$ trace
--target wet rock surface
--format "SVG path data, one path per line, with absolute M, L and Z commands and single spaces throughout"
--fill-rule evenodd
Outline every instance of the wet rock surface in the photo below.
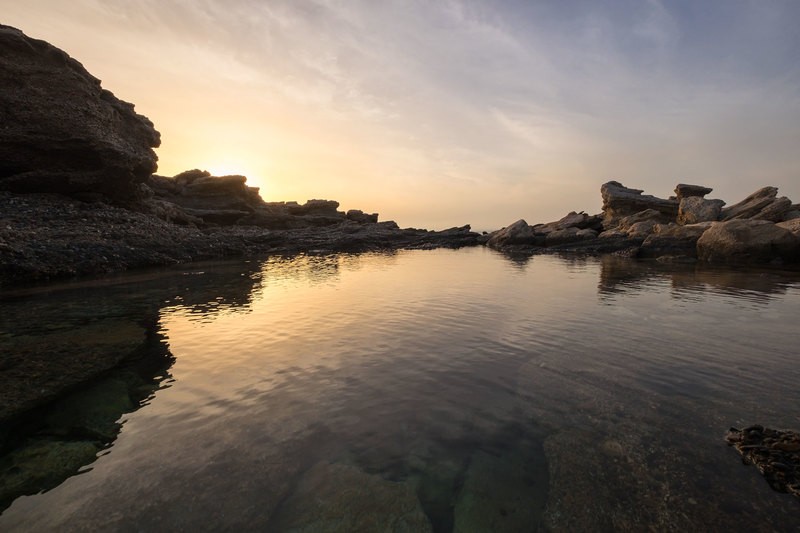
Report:
M 30 38 L 14 28 L 0 24 L 0 107 L 3 111 L 0 133 L 0 189 L 22 192 L 43 192 L 93 196 L 103 195 L 126 202 L 136 195 L 137 185 L 145 180 L 155 171 L 157 158 L 152 149 L 160 145 L 160 136 L 149 119 L 136 113 L 132 104 L 119 100 L 110 92 L 78 62 L 59 49 L 43 41 Z
M 800 498 L 800 433 L 789 430 L 777 430 L 758 425 L 753 425 L 740 429 L 731 427 L 726 436 L 727 443 L 734 447 L 742 457 L 744 464 L 754 465 L 764 477 L 773 489 L 780 492 L 786 492 Z

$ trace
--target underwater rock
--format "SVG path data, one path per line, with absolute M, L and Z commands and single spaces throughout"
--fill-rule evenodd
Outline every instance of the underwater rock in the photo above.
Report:
M 353 466 L 341 464 L 330 464 L 322 462 L 315 465 L 303 474 L 293 492 L 278 508 L 270 524 L 271 530 L 316 533 L 338 532 L 344 533 L 361 531 L 365 532 L 380 531 L 403 533 L 432 532 L 432 527 L 411 487 L 406 484 L 388 481 L 374 475 L 370 475 Z

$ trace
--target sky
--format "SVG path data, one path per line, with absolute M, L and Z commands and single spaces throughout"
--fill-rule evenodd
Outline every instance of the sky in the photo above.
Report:
M 735 203 L 762 186 L 773 185 L 797 204 L 800 200 L 800 3 L 795 0 L 550 0 L 69 0 L 0 0 L 0 21 L 67 51 L 119 98 L 133 103 L 162 133 L 158 174 L 170 176 L 194 167 L 221 174 L 244 174 L 266 201 L 336 199 L 343 209 L 361 209 L 406 226 L 440 229 L 469 223 L 477 230 L 497 229 L 524 217 L 530 224 L 555 220 L 570 211 L 601 212 L 600 186 L 611 179 L 660 197 L 670 197 L 677 182 L 714 187 L 709 197 Z

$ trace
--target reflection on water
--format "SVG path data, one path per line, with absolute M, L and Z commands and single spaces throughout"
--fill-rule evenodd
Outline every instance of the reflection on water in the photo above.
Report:
M 18 295 L 3 302 L 2 344 L 12 350 L 20 338 L 47 337 L 47 325 L 70 308 L 84 320 L 62 319 L 72 329 L 112 317 L 137 323 L 158 312 L 148 331 L 168 365 L 142 371 L 139 397 L 114 374 L 77 393 L 81 400 L 59 402 L 28 417 L 26 438 L 64 439 L 67 433 L 86 439 L 86 426 L 62 420 L 89 419 L 101 404 L 105 423 L 88 435 L 106 449 L 97 459 L 97 447 L 71 452 L 92 469 L 65 481 L 41 483 L 42 495 L 19 497 L 0 517 L 2 530 L 171 529 L 302 531 L 470 531 L 699 529 L 772 531 L 800 528 L 797 501 L 773 491 L 754 469 L 744 468 L 722 438 L 728 427 L 758 422 L 775 427 L 800 427 L 796 317 L 800 307 L 800 275 L 785 272 L 721 270 L 623 260 L 542 256 L 513 261 L 486 249 L 272 258 L 262 262 L 215 263 L 102 285 Z

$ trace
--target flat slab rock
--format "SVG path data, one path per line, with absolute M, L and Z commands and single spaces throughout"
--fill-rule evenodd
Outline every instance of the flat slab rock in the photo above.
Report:
M 800 498 L 800 433 L 793 431 L 766 428 L 760 425 L 753 425 L 742 429 L 730 428 L 726 436 L 727 443 L 733 447 L 741 454 L 744 464 L 754 464 L 765 478 L 773 489 L 780 492 L 786 492 Z

